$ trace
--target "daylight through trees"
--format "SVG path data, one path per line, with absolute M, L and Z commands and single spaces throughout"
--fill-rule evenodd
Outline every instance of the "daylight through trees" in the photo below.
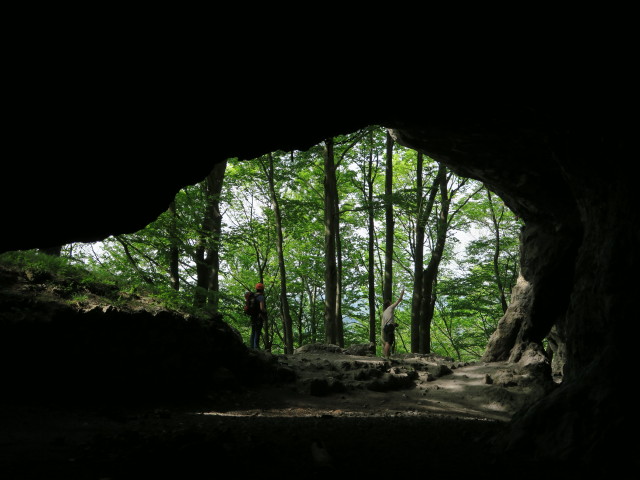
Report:
M 234 159 L 212 166 L 212 173 L 199 184 L 182 189 L 163 215 L 139 232 L 111 237 L 97 244 L 65 245 L 61 254 L 74 262 L 115 275 L 130 288 L 152 287 L 154 294 L 175 308 L 187 309 L 203 317 L 219 314 L 248 341 L 250 326 L 242 308 L 244 291 L 253 290 L 257 281 L 264 282 L 269 317 L 260 346 L 276 353 L 290 353 L 301 345 L 320 342 L 346 346 L 373 342 L 380 354 L 379 318 L 385 297 L 395 298 L 404 287 L 405 299 L 396 310 L 398 324 L 395 352 L 436 353 L 462 361 L 478 360 L 506 307 L 518 273 L 519 221 L 496 195 L 478 181 L 460 178 L 425 155 L 393 143 L 385 128 L 373 126 L 350 134 L 326 139 L 308 151 L 272 152 L 257 159 L 242 161 Z

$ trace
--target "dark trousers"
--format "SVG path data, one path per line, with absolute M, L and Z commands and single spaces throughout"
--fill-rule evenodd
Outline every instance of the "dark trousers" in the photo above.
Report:
M 262 322 L 258 320 L 253 320 L 252 318 L 251 326 L 250 347 L 255 349 L 259 348 L 259 343 L 262 326 Z

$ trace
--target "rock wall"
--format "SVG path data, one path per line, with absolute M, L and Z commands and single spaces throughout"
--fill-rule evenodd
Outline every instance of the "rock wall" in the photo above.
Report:
M 399 127 L 394 135 L 403 144 L 421 150 L 446 164 L 458 173 L 476 178 L 490 185 L 525 222 L 522 238 L 521 277 L 513 293 L 512 302 L 487 348 L 484 360 L 508 359 L 547 373 L 551 371 L 550 359 L 541 352 L 540 341 L 551 333 L 553 350 L 558 353 L 553 368 L 564 373 L 563 386 L 514 422 L 514 437 L 509 447 L 528 448 L 536 455 L 596 463 L 593 452 L 623 461 L 629 461 L 629 445 L 619 439 L 632 434 L 637 424 L 627 420 L 631 407 L 620 367 L 632 361 L 631 339 L 636 338 L 638 330 L 630 300 L 633 296 L 631 276 L 638 269 L 639 221 L 637 209 L 633 208 L 633 183 L 619 163 L 631 154 L 624 135 L 616 139 L 624 129 L 617 132 L 586 113 L 583 119 L 561 129 L 527 130 L 528 140 L 517 146 L 498 130 L 483 133 L 482 150 L 466 147 L 474 140 L 473 129 L 458 129 L 445 134 L 450 140 L 443 149 L 443 133 L 426 128 Z

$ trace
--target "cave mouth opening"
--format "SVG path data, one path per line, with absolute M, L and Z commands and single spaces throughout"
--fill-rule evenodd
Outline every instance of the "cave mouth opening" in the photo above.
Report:
M 431 151 L 432 146 L 435 145 L 433 148 L 434 152 L 433 157 L 435 161 L 439 163 L 443 163 L 441 157 L 443 157 L 442 150 L 441 144 L 446 143 L 446 149 L 451 149 L 451 145 L 455 143 L 452 139 L 452 141 L 446 140 L 446 142 L 436 142 L 429 146 L 429 148 L 421 148 L 421 150 L 426 151 Z M 504 187 L 499 187 L 494 190 L 497 196 L 502 197 L 509 199 L 514 196 L 508 194 L 513 192 L 507 190 L 507 195 L 504 195 Z M 468 174 L 475 173 L 469 168 L 465 169 L 456 169 Z M 441 131 L 445 137 L 451 134 L 451 131 L 441 130 Z M 458 142 L 460 145 L 465 144 L 463 145 L 469 146 L 469 145 L 473 146 L 472 142 Z M 471 178 L 482 177 L 482 175 L 470 175 L 463 178 Z M 479 141 L 480 145 L 484 147 L 488 146 L 483 141 Z M 504 142 L 510 146 L 512 146 L 514 142 L 513 140 L 510 142 Z M 521 206 L 521 203 L 516 202 L 517 206 Z M 492 150 L 487 148 L 485 151 L 489 152 Z M 471 131 L 471 136 L 475 135 L 475 133 Z M 539 151 L 539 148 L 536 147 L 534 150 Z M 452 161 L 448 161 L 447 164 L 450 165 Z M 479 167 L 479 169 L 486 168 L 483 166 Z M 457 135 L 457 132 L 453 132 L 454 135 Z M 193 178 L 193 173 L 189 175 Z M 388 128 L 394 128 L 393 126 Z M 498 154 L 497 157 L 501 157 Z M 393 123 L 391 121 L 390 125 Z
M 469 317 L 478 317 L 475 319 L 467 320 L 467 325 L 461 327 L 457 329 L 461 336 L 466 335 L 470 337 L 474 336 L 467 331 L 470 329 L 469 324 L 479 332 L 486 332 L 482 334 L 488 339 L 486 322 L 497 324 L 497 322 L 504 312 L 504 307 L 508 302 L 511 288 L 515 282 L 517 275 L 515 266 L 517 265 L 518 248 L 516 241 L 519 219 L 512 214 L 508 207 L 501 201 L 497 195 L 492 196 L 490 191 L 486 188 L 482 189 L 482 184 L 478 182 L 472 187 L 468 184 L 475 181 L 467 177 L 458 177 L 457 185 L 451 185 L 451 189 L 456 188 L 457 193 L 461 193 L 463 188 L 466 189 L 461 197 L 460 203 L 466 202 L 465 197 L 470 198 L 472 193 L 481 193 L 487 195 L 485 202 L 489 202 L 491 206 L 496 208 L 496 218 L 504 219 L 505 215 L 511 215 L 511 223 L 508 228 L 510 229 L 509 236 L 503 230 L 499 236 L 503 243 L 500 254 L 503 256 L 508 249 L 504 246 L 506 237 L 510 236 L 510 240 L 508 256 L 504 262 L 509 264 L 508 267 L 502 267 L 507 270 L 502 275 L 506 278 L 501 282 L 496 282 L 501 284 L 500 291 L 495 293 L 496 302 L 500 302 L 501 313 L 498 308 L 495 312 L 491 313 L 487 311 L 486 303 L 476 308 L 474 313 L 470 314 L 468 306 L 466 316 Z M 487 242 L 487 236 L 486 232 L 482 233 L 479 228 L 474 231 L 468 232 L 464 232 L 460 235 L 456 235 L 455 252 L 449 256 L 449 263 L 446 267 L 451 271 L 455 270 L 459 276 L 465 269 L 469 271 L 475 267 L 471 262 L 467 262 L 465 267 L 462 267 L 462 262 L 459 256 L 470 242 L 479 242 L 478 236 L 485 236 L 484 242 Z M 447 349 L 442 351 L 443 354 L 449 354 L 452 356 L 459 355 L 466 349 L 468 350 L 475 349 L 475 355 L 478 359 L 486 346 L 486 341 L 484 345 L 477 344 L 473 346 L 467 345 L 458 346 L 450 345 Z M 407 154 L 408 148 L 396 143 L 395 145 L 396 151 L 393 153 L 401 157 L 396 160 L 406 171 L 408 162 L 416 163 L 414 158 L 409 159 Z M 91 249 L 95 249 L 97 243 L 81 245 L 80 243 L 66 245 L 68 254 L 77 255 L 79 258 L 78 250 L 84 248 Z M 455 303 L 460 304 L 460 301 L 452 302 L 447 302 L 444 295 L 433 295 L 439 299 L 440 303 L 439 307 L 441 311 L 453 308 L 451 305 Z M 445 332 L 451 337 L 455 335 L 456 327 L 450 323 L 443 323 L 438 329 L 440 333 Z M 406 330 L 402 339 L 404 351 L 411 351 L 413 348 L 410 344 L 412 340 L 409 330 Z M 487 290 L 486 271 L 484 281 L 481 275 L 476 275 L 473 279 L 479 289 Z M 438 162 L 427 157 L 427 160 L 422 160 L 430 163 L 430 173 L 432 180 L 437 169 Z M 122 257 L 129 257 L 130 260 L 135 255 L 133 247 L 128 249 L 123 244 L 122 249 Z M 83 255 L 86 257 L 93 256 L 94 263 L 101 263 L 102 260 L 93 251 Z M 406 203 L 407 199 L 405 197 L 402 214 L 406 217 L 403 221 L 403 227 L 407 227 L 407 210 Z M 455 293 L 451 291 L 456 282 L 455 279 L 448 279 L 449 291 L 449 299 Z M 366 312 L 359 312 L 356 314 L 350 311 L 351 317 L 347 317 L 348 321 L 353 322 L 353 317 L 366 315 Z M 360 168 L 352 163 L 344 170 L 352 172 Z M 396 283 L 407 285 L 414 283 L 410 278 Z M 413 187 L 405 185 L 401 188 L 397 189 L 405 193 Z M 485 220 L 483 228 L 487 225 L 496 225 L 495 218 L 494 221 Z M 435 232 L 434 221 L 428 228 L 431 232 Z M 386 153 L 381 149 L 378 154 L 381 160 Z M 354 135 L 358 132 L 356 131 L 344 135 L 345 139 L 350 135 Z M 189 260 L 192 264 L 191 268 L 193 272 L 193 266 L 197 261 Z M 157 256 L 157 252 L 146 256 L 148 257 Z M 374 125 L 365 128 L 383 128 Z M 485 262 L 484 271 L 490 270 Z M 293 152 L 289 152 L 281 156 L 293 155 Z M 144 256 L 146 252 L 140 252 L 140 259 Z M 461 280 L 456 283 L 461 285 L 466 282 Z M 234 319 L 238 318 L 232 314 L 228 318 Z M 184 188 L 196 188 L 196 185 L 192 185 Z M 139 264 L 148 260 L 136 260 Z M 321 212 L 318 212 L 317 218 L 321 218 Z M 450 178 L 453 178 L 453 173 L 449 172 Z M 481 295 L 487 296 L 490 294 L 485 292 Z M 427 189 L 425 180 L 425 197 Z M 345 204 L 350 205 L 346 203 L 352 200 L 347 199 Z M 397 154 L 401 148 L 403 152 Z M 244 331 L 247 327 L 240 327 Z M 233 298 L 233 293 L 228 296 Z M 415 149 L 413 155 L 417 155 Z M 485 257 L 491 256 L 485 253 Z M 434 310 L 438 310 L 434 304 Z M 247 163 L 247 161 L 242 161 L 241 163 Z M 250 284 L 249 280 L 245 284 Z M 469 297 L 470 293 L 465 293 Z M 476 296 L 480 298 L 481 294 Z M 402 179 L 406 182 L 406 178 Z M 125 238 L 124 234 L 121 238 Z M 433 344 L 437 344 L 434 340 Z

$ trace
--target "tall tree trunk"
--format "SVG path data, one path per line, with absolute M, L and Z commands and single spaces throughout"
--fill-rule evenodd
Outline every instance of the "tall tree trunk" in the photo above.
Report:
M 317 343 L 318 339 L 318 334 L 316 314 L 317 314 L 316 307 L 317 294 L 317 290 L 315 286 L 311 286 L 311 284 L 307 281 L 305 284 L 305 289 L 309 300 L 310 310 L 309 314 L 310 316 L 310 333 L 311 337 L 310 339 L 311 343 Z
M 393 201 L 393 157 L 394 141 L 387 129 L 386 136 L 386 161 L 385 184 L 385 258 L 383 285 L 383 301 L 392 301 L 393 273 L 394 230 Z
M 305 296 L 304 293 L 301 293 L 300 296 L 297 314 L 298 321 L 296 325 L 297 329 L 298 344 L 301 345 L 303 344 L 303 336 L 304 314 L 305 310 L 304 305 Z
M 336 314 L 335 319 L 336 329 L 337 345 L 344 348 L 344 332 L 342 318 L 342 244 L 341 240 L 339 215 L 337 213 L 336 230 L 336 238 L 335 242 L 336 246 L 336 255 L 337 265 L 336 272 L 337 276 L 336 281 Z M 338 213 L 338 205 L 336 204 L 335 208 Z
M 411 352 L 416 354 L 419 350 L 419 323 L 417 320 L 419 317 L 419 311 L 422 286 L 422 274 L 424 258 L 425 221 L 423 217 L 423 212 L 425 208 L 425 202 L 423 196 L 423 153 L 417 152 L 416 179 L 416 203 L 417 207 L 416 224 L 416 232 L 414 258 L 414 277 L 411 310 Z
M 374 238 L 375 234 L 374 219 L 373 186 L 374 184 L 373 158 L 373 130 L 371 133 L 371 146 L 366 173 L 366 180 L 367 190 L 366 194 L 367 200 L 368 222 L 368 291 L 369 317 L 369 339 L 374 345 L 377 344 L 377 338 L 376 331 L 378 323 L 376 316 L 375 273 L 375 247 Z
M 439 185 L 441 201 L 438 219 L 435 245 L 427 267 L 423 272 L 422 277 L 422 286 L 420 324 L 420 332 L 419 353 L 425 354 L 430 353 L 431 328 L 431 324 L 433 317 L 433 298 L 436 279 L 444 250 L 449 222 L 449 214 L 450 200 L 446 178 L 442 178 Z
M 194 303 L 196 307 L 204 308 L 207 304 L 212 312 L 218 311 L 218 293 L 219 251 L 222 217 L 219 206 L 220 198 L 227 161 L 216 163 L 213 169 L 202 184 L 205 197 L 205 210 L 197 244 L 195 250 L 196 276 L 196 287 L 194 297 Z
M 169 240 L 170 244 L 169 251 L 169 266 L 170 284 L 172 289 L 178 292 L 180 288 L 179 265 L 179 252 L 177 228 L 177 214 L 175 201 L 172 201 L 169 206 L 170 221 L 169 226 Z
M 411 352 L 416 353 L 420 351 L 420 327 L 423 281 L 424 250 L 426 225 L 431 214 L 441 182 L 445 179 L 446 171 L 444 165 L 440 164 L 437 174 L 429 190 L 428 198 L 423 197 L 423 158 L 421 153 L 418 154 L 417 177 L 417 205 L 416 234 L 414 258 L 414 280 L 412 300 L 411 323 Z
M 337 344 L 336 315 L 337 270 L 336 259 L 336 241 L 337 222 L 335 206 L 337 202 L 337 187 L 334 157 L 333 138 L 327 138 L 324 143 L 324 159 L 325 163 L 324 188 L 325 256 L 325 342 L 331 344 Z
M 273 339 L 275 334 L 273 331 L 275 330 L 275 322 L 272 318 L 268 316 L 263 325 L 264 329 L 263 334 L 262 332 L 263 338 L 265 351 L 271 352 L 273 343 Z M 264 279 L 262 270 L 261 269 L 260 274 L 259 282 L 264 284 Z M 265 294 L 265 302 L 267 306 L 267 311 L 269 311 L 268 301 Z
M 212 233 L 213 228 L 211 199 L 208 190 L 208 177 L 201 185 L 205 199 L 205 210 L 199 231 L 197 243 L 194 252 L 194 258 L 196 266 L 196 287 L 194 293 L 194 307 L 203 308 L 206 306 L 209 284 L 209 280 L 211 273 L 210 257 L 207 257 L 207 251 L 211 249 L 208 246 Z
M 500 273 L 499 264 L 499 260 L 501 248 L 500 223 L 496 215 L 491 193 L 489 189 L 485 187 L 487 194 L 490 208 L 491 218 L 493 224 L 495 241 L 494 249 L 493 262 L 494 274 L 497 287 L 499 292 L 501 305 L 503 313 L 506 313 L 508 306 L 506 298 L 505 290 Z
M 293 333 L 292 322 L 287 295 L 287 281 L 286 270 L 283 247 L 283 233 L 282 218 L 278 198 L 276 193 L 274 177 L 274 163 L 272 153 L 267 154 L 268 164 L 262 168 L 268 181 L 270 195 L 273 207 L 276 227 L 276 243 L 281 287 L 280 290 L 280 302 L 282 317 L 284 340 L 285 354 L 293 354 Z
M 340 226 L 340 217 L 339 198 L 336 184 L 334 202 L 335 234 L 336 260 L 336 309 L 335 320 L 336 344 L 341 347 L 344 347 L 344 327 L 342 315 L 342 246 Z M 359 140 L 362 135 L 358 134 L 352 139 L 352 143 L 344 149 L 340 158 L 336 164 L 334 159 L 334 179 L 335 177 L 335 171 L 337 167 L 342 161 L 347 153 Z
M 209 305 L 212 312 L 219 312 L 219 282 L 220 260 L 219 254 L 222 234 L 222 213 L 220 209 L 220 199 L 223 187 L 225 174 L 227 165 L 227 160 L 219 162 L 214 166 L 210 189 L 214 200 L 213 213 L 212 249 L 209 254 L 211 257 L 211 270 L 209 290 L 215 294 L 209 296 Z

